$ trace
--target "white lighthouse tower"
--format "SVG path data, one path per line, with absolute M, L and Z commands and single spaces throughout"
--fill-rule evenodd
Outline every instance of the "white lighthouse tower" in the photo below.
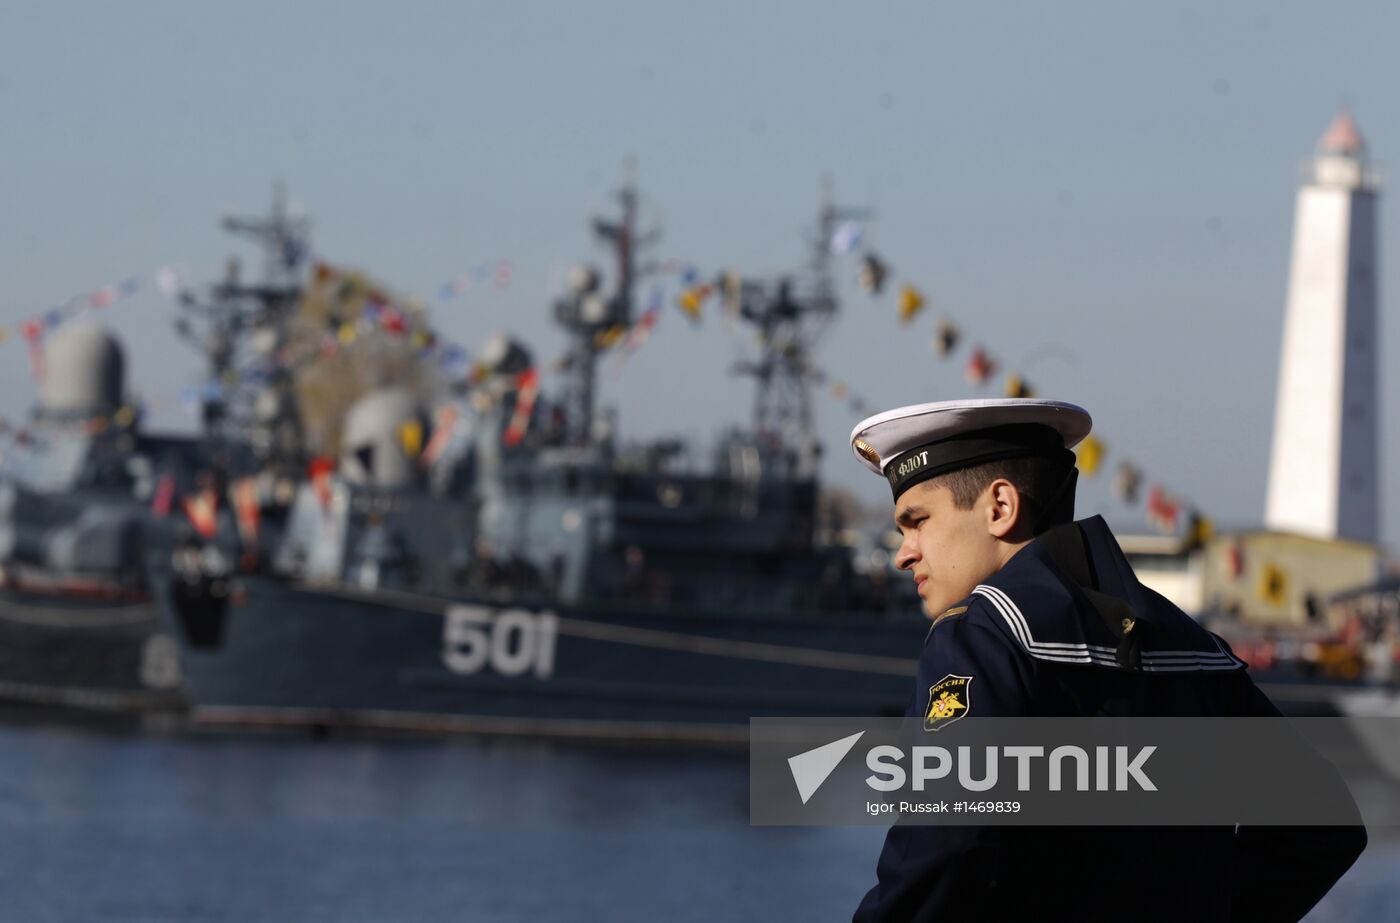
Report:
M 1342 538 L 1376 542 L 1379 504 L 1377 350 L 1377 179 L 1369 167 L 1366 146 L 1350 114 L 1342 112 L 1322 137 L 1297 199 L 1288 294 L 1265 517 L 1268 528 L 1329 539 Z

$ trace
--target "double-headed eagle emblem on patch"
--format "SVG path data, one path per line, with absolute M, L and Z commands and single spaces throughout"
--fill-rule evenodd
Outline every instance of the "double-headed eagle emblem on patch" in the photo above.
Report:
M 929 688 L 929 699 L 924 718 L 924 731 L 936 731 L 966 716 L 970 710 L 970 684 L 974 677 L 950 674 Z

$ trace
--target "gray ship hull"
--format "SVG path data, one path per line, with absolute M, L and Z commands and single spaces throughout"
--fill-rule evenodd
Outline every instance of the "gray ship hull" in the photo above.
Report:
M 743 741 L 750 716 L 900 715 L 912 694 L 915 663 L 928 623 L 917 617 L 898 619 L 853 613 L 783 615 L 691 610 L 635 604 L 540 608 L 485 601 L 457 601 L 400 593 L 319 588 L 258 577 L 240 580 L 241 588 L 222 613 L 165 607 L 173 632 L 182 639 L 183 668 L 194 716 L 199 721 L 605 737 Z

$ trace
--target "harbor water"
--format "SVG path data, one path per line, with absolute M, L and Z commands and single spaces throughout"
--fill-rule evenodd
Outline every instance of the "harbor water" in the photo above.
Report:
M 460 920 L 506 923 L 601 920 L 846 920 L 872 879 L 883 832 L 876 828 L 754 828 L 747 824 L 747 767 L 743 753 L 637 751 L 508 740 L 455 739 L 442 741 L 198 735 L 31 724 L 0 727 L 0 752 L 5 753 L 0 821 L 7 833 L 0 883 L 6 898 L 5 919 L 29 921 L 337 921 L 341 923 Z M 1393 829 L 1372 831 L 1371 847 L 1308 920 L 1400 920 L 1400 840 Z

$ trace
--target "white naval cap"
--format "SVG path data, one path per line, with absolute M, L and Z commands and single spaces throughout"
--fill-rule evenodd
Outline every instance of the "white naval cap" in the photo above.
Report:
M 1041 456 L 1063 460 L 1072 467 L 1075 459 L 1069 450 L 1087 436 L 1093 424 L 1090 415 L 1081 406 L 1059 401 L 1019 398 L 935 402 L 901 407 L 866 418 L 853 429 L 850 439 L 854 453 L 867 468 L 888 478 L 896 500 L 907 487 L 945 473 L 983 463 L 1014 458 Z

